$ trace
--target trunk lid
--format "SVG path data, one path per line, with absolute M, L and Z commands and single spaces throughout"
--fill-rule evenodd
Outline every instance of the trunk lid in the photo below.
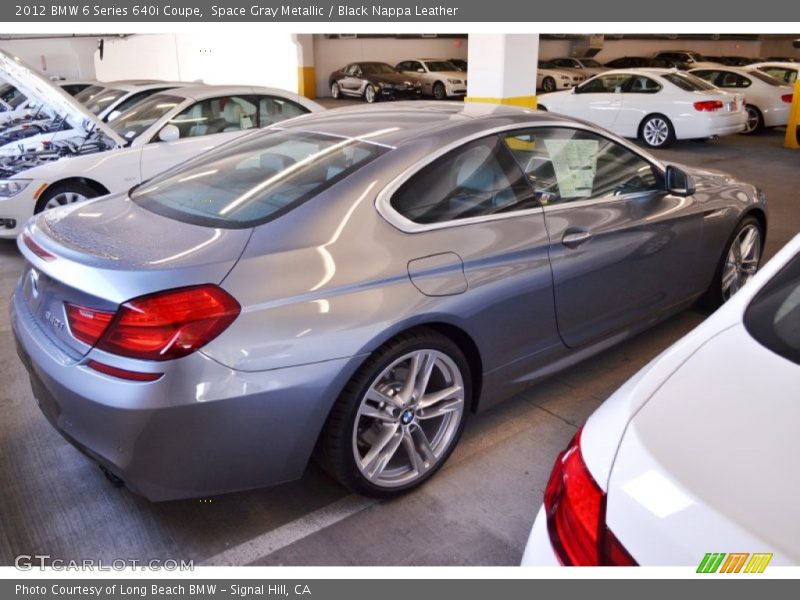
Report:
M 91 348 L 71 335 L 66 317 L 65 302 L 99 310 L 114 311 L 127 300 L 163 290 L 208 283 L 219 284 L 234 266 L 250 238 L 251 229 L 217 229 L 179 222 L 143 209 L 123 194 L 44 212 L 28 225 L 24 234 L 18 238 L 18 244 L 28 263 L 17 290 L 41 331 L 66 354 L 77 360 Z M 40 258 L 29 245 L 29 241 L 54 257 L 49 260 Z

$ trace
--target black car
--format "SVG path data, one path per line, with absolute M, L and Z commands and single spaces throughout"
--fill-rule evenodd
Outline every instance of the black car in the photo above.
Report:
M 358 62 L 348 64 L 347 66 L 332 73 L 329 79 L 329 84 L 332 97 L 337 98 L 344 96 L 362 97 L 369 103 L 382 99 L 412 98 L 421 97 L 421 85 L 410 80 L 389 64 L 381 62 Z
M 657 58 L 634 56 L 624 56 L 605 63 L 606 67 L 613 69 L 648 68 L 675 68 L 683 70 L 687 68 L 686 64 L 673 60 L 662 58 Z

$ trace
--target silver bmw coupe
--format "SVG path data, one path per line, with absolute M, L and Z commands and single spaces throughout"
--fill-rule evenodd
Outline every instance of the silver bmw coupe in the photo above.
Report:
M 722 173 L 665 164 L 630 143 L 591 125 L 548 113 L 488 105 L 415 102 L 337 110 L 302 117 L 237 139 L 124 193 L 45 212 L 30 221 L 17 243 L 28 262 L 11 304 L 13 330 L 43 413 L 66 439 L 134 491 L 154 500 L 199 496 L 268 485 L 299 478 L 313 454 L 345 487 L 384 498 L 413 489 L 431 477 L 454 450 L 469 414 L 486 409 L 530 383 L 606 348 L 703 298 L 722 303 L 753 275 L 759 263 L 766 229 L 765 199 L 758 189 Z

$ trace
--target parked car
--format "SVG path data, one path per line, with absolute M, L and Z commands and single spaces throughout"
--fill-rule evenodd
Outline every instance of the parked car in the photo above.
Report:
M 83 90 L 97 83 L 95 80 L 72 80 L 60 79 L 53 82 L 71 96 L 74 96 Z
M 362 97 L 368 104 L 383 99 L 414 98 L 421 96 L 423 86 L 418 82 L 412 81 L 407 74 L 400 73 L 389 64 L 380 62 L 356 62 L 349 65 L 332 73 L 329 79 L 331 95 L 334 99 L 344 96 Z
M 537 89 L 541 89 L 544 92 L 551 92 L 556 90 L 569 89 L 573 87 L 586 79 L 585 76 L 570 70 L 556 68 L 551 62 L 539 60 L 537 68 Z
M 754 561 L 760 567 L 800 563 L 800 521 L 797 517 L 798 478 L 794 476 L 800 443 L 795 427 L 800 418 L 800 335 L 800 236 L 794 238 L 720 310 L 642 369 L 595 412 L 557 460 L 522 560 L 525 565 L 686 565 L 703 572 L 754 572 Z M 739 239 L 740 253 L 756 247 L 747 235 Z M 713 552 L 716 565 L 707 563 Z
M 745 129 L 740 133 L 751 134 L 762 131 L 765 127 L 769 128 L 782 126 L 786 126 L 793 95 L 793 88 L 781 82 L 773 77 L 755 69 L 746 70 L 733 67 L 711 69 L 705 68 L 692 70 L 691 73 L 707 81 L 717 87 L 729 91 L 742 92 L 746 99 L 745 109 L 747 113 L 747 119 Z
M 706 56 L 705 58 L 709 61 L 721 64 L 721 65 L 737 67 L 743 67 L 754 63 L 760 60 L 755 58 L 739 56 Z
M 558 57 L 547 60 L 557 68 L 574 70 L 588 78 L 594 75 L 607 71 L 609 69 L 593 58 Z
M 609 69 L 622 69 L 645 68 L 674 68 L 684 70 L 688 67 L 686 64 L 679 61 L 649 57 L 631 56 L 623 56 L 605 63 L 605 67 Z
M 793 85 L 797 80 L 800 69 L 800 63 L 788 62 L 760 62 L 749 65 L 749 69 L 756 69 L 765 73 L 789 85 Z
M 396 69 L 404 78 L 416 83 L 421 83 L 421 94 L 433 96 L 436 100 L 442 100 L 452 96 L 465 96 L 467 91 L 467 76 L 465 71 L 461 71 L 454 65 L 448 61 L 439 59 L 409 59 L 397 64 Z
M 764 59 L 764 61 L 769 62 L 788 62 L 793 63 L 799 62 L 799 59 L 797 58 L 785 56 L 775 56 Z
M 733 134 L 743 131 L 747 118 L 744 95 L 726 92 L 693 75 L 673 70 L 640 69 L 636 70 L 615 70 L 596 76 L 573 90 L 550 94 L 539 101 L 539 108 L 591 121 L 624 137 L 637 138 L 650 147 L 659 148 L 668 147 L 675 139 L 696 139 Z
M 466 72 L 468 69 L 468 61 L 464 59 L 455 58 L 447 59 L 458 68 L 458 70 Z
M 11 324 L 43 412 L 63 435 L 132 489 L 154 500 L 214 494 L 299 479 L 316 447 L 321 463 L 346 487 L 367 494 L 389 498 L 428 481 L 453 451 L 470 412 L 486 409 L 537 380 L 623 340 L 704 296 L 720 302 L 731 290 L 723 274 L 743 235 L 764 237 L 766 200 L 756 188 L 719 173 L 666 164 L 613 134 L 568 118 L 515 107 L 425 101 L 340 109 L 301 117 L 216 148 L 130 191 L 42 213 L 29 222 L 17 242 L 27 262 L 12 301 Z
M 251 129 L 267 126 L 281 120 L 322 109 L 318 104 L 292 93 L 274 89 L 245 86 L 203 86 L 175 89 L 150 96 L 109 123 L 105 123 L 79 103 L 38 74 L 7 54 L 0 52 L 0 69 L 29 97 L 36 96 L 56 114 L 63 115 L 74 135 L 70 138 L 54 134 L 53 139 L 39 138 L 38 146 L 0 159 L 0 238 L 13 238 L 20 232 L 25 221 L 34 214 L 53 207 L 127 189 L 171 167 L 224 142 L 240 137 Z
M 697 52 L 684 50 L 675 51 L 671 50 L 669 51 L 662 51 L 655 54 L 653 58 L 672 61 L 677 63 L 681 63 L 686 69 L 708 67 L 717 67 L 722 65 L 707 59 Z

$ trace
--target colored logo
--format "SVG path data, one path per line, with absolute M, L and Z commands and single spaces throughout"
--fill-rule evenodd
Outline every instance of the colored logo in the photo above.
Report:
M 763 573 L 773 557 L 773 553 L 706 553 L 695 572 L 699 573 Z

